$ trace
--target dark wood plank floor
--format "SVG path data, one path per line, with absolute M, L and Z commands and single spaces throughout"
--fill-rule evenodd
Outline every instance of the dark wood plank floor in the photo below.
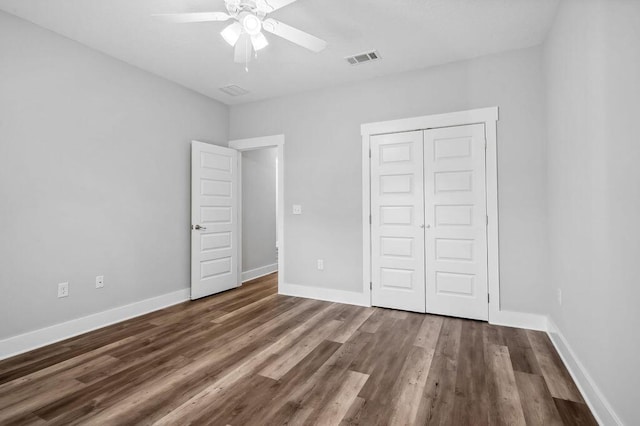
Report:
M 406 425 L 419 424 L 458 425 L 590 425 L 596 423 L 545 333 L 488 325 L 487 323 L 374 308 L 366 308 L 276 295 L 276 275 L 271 275 L 229 292 L 193 302 L 188 302 L 108 327 L 0 362 L 0 424 L 122 424 L 303 425 Z

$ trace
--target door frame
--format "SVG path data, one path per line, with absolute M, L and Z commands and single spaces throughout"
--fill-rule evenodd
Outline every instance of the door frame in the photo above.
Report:
M 366 123 L 361 125 L 362 144 L 362 181 L 363 189 L 362 193 L 363 247 L 363 292 L 371 302 L 372 298 L 371 243 L 371 198 L 370 137 L 375 135 L 404 132 L 474 124 L 485 124 L 486 152 L 486 192 L 488 223 L 487 232 L 488 277 L 489 305 L 489 323 L 500 317 L 499 251 L 497 144 L 497 122 L 499 118 L 499 111 L 498 106 L 462 111 L 378 122 Z
M 240 152 L 250 151 L 265 148 L 276 148 L 278 169 L 277 170 L 277 213 L 276 217 L 277 227 L 278 261 L 278 285 L 279 293 L 284 281 L 285 249 L 284 242 L 284 149 L 285 137 L 283 133 L 278 135 L 232 140 L 228 142 L 228 147 L 236 150 Z M 242 175 L 242 156 L 238 155 L 239 184 L 239 189 L 238 194 L 239 200 L 238 217 L 239 229 L 237 242 L 239 249 L 238 271 L 239 275 L 240 285 L 242 285 Z

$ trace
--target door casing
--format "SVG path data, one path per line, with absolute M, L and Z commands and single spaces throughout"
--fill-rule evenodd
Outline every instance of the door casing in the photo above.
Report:
M 363 189 L 362 193 L 363 217 L 363 292 L 371 300 L 371 196 L 370 138 L 375 135 L 413 131 L 474 124 L 484 124 L 487 145 L 486 154 L 486 189 L 488 224 L 487 233 L 487 246 L 488 266 L 487 275 L 489 295 L 489 323 L 502 322 L 501 317 L 499 271 L 498 187 L 497 154 L 497 136 L 498 106 L 478 109 L 380 122 L 368 123 L 361 125 L 362 145 L 362 179 Z

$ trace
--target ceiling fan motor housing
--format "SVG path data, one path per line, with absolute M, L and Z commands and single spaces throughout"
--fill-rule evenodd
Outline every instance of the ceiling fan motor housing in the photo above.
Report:
M 250 13 L 262 19 L 265 17 L 268 11 L 268 6 L 266 0 L 225 0 L 226 7 L 229 13 L 236 18 L 240 19 L 240 15 L 244 12 Z

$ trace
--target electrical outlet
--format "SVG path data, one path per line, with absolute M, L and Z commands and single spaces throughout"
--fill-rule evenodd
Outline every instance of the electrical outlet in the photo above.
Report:
M 59 283 L 58 286 L 58 293 L 57 297 L 59 298 L 63 298 L 68 296 L 69 294 L 69 283 L 67 282 L 63 282 L 65 283 Z
M 300 205 L 293 205 L 292 212 L 295 215 L 301 215 L 302 213 L 302 206 Z
M 558 303 L 561 307 L 562 303 L 562 289 L 558 288 L 560 289 L 557 289 L 557 295 Z
M 317 262 L 317 269 L 320 270 L 324 270 L 324 263 L 323 259 L 318 259 Z
M 96 276 L 96 280 L 95 282 L 96 288 L 103 288 L 104 286 L 104 276 Z

